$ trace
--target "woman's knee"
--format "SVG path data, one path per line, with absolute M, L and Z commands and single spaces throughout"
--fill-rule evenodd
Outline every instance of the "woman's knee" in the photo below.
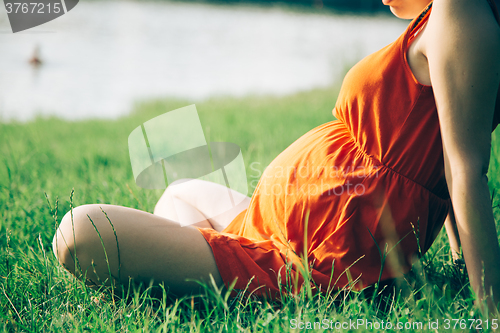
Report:
M 75 274 L 78 269 L 78 264 L 91 261 L 95 251 L 102 247 L 96 228 L 99 230 L 102 219 L 98 218 L 99 214 L 103 214 L 99 205 L 85 205 L 77 207 L 67 213 L 63 218 L 53 238 L 53 250 L 60 263 L 68 270 Z
M 179 220 L 175 211 L 175 200 L 182 200 L 182 194 L 185 190 L 185 188 L 182 184 L 193 180 L 188 178 L 183 179 L 179 179 L 171 183 L 166 189 L 160 198 L 155 206 L 153 214 L 158 215 L 171 220 L 175 221 Z

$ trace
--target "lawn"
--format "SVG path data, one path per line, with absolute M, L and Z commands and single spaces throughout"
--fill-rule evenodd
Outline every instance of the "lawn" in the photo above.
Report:
M 447 240 L 442 232 L 429 252 L 421 259 L 407 279 L 410 286 L 406 294 L 398 294 L 383 303 L 379 297 L 371 300 L 356 292 L 311 295 L 306 287 L 298 296 L 285 295 L 280 304 L 252 298 L 231 298 L 213 286 L 207 286 L 203 297 L 171 300 L 166 297 L 152 297 L 150 293 L 131 290 L 128 297 L 113 297 L 105 290 L 92 290 L 74 278 L 57 264 L 51 248 L 52 238 L 57 224 L 70 207 L 88 203 L 109 203 L 151 211 L 163 191 L 141 189 L 135 185 L 129 158 L 127 138 L 131 131 L 142 123 L 156 116 L 193 103 L 185 100 L 168 99 L 136 103 L 131 115 L 115 120 L 91 120 L 72 122 L 54 118 L 38 119 L 25 123 L 0 123 L 0 329 L 11 332 L 167 332 L 196 331 L 233 332 L 246 331 L 279 332 L 311 327 L 311 331 L 358 331 L 387 330 L 389 323 L 395 329 L 398 322 L 402 330 L 457 331 L 469 331 L 480 326 L 486 331 L 495 327 L 496 321 L 480 315 L 474 305 L 466 273 L 451 264 Z M 239 144 L 243 153 L 251 193 L 261 172 L 284 148 L 310 129 L 333 119 L 332 112 L 338 89 L 331 87 L 282 97 L 252 96 L 241 98 L 220 97 L 196 103 L 207 141 L 225 141 Z M 492 205 L 497 205 L 496 192 L 500 188 L 499 179 L 500 140 L 497 133 L 493 137 L 492 157 L 489 174 L 491 192 L 496 195 Z M 500 220 L 499 211 L 495 208 L 496 219 Z M 388 304 L 388 308 L 383 310 L 380 304 Z

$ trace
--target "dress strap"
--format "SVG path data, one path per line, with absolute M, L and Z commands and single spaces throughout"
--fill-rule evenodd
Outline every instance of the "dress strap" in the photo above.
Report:
M 407 43 L 407 45 L 409 45 L 413 39 L 417 36 L 419 32 L 423 27 L 426 22 L 430 12 L 430 10 L 432 6 L 432 2 L 431 1 L 428 5 L 421 13 L 410 25 Z
M 422 20 L 427 14 L 431 8 L 432 6 L 432 0 L 428 5 L 422 12 L 414 22 L 410 30 L 413 31 L 419 24 Z M 491 0 L 487 0 L 489 1 Z

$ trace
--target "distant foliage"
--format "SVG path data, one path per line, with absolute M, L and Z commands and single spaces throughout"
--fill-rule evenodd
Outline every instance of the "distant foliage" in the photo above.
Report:
M 381 0 L 273 0 L 269 1 L 263 0 L 200 0 L 204 2 L 227 3 L 252 3 L 262 5 L 287 4 L 292 5 L 297 5 L 305 7 L 309 7 L 319 9 L 332 9 L 367 13 L 384 11 L 389 13 L 388 7 L 382 4 Z

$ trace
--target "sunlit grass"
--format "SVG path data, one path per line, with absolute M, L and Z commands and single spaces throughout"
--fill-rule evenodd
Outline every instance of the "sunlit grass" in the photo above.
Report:
M 86 288 L 83 283 L 74 279 L 58 265 L 52 253 L 51 244 L 56 224 L 70 208 L 70 194 L 74 188 L 74 206 L 89 203 L 108 203 L 152 211 L 162 191 L 140 189 L 135 185 L 129 160 L 127 138 L 134 128 L 153 117 L 193 103 L 179 99 L 138 103 L 133 114 L 115 121 L 97 120 L 70 122 L 57 119 L 39 119 L 25 124 L 13 123 L 0 125 L 0 326 L 4 331 L 45 332 L 89 331 L 96 332 L 133 331 L 177 332 L 182 331 L 254 331 L 277 332 L 293 330 L 294 324 L 321 322 L 318 332 L 339 323 L 361 320 L 377 323 L 422 323 L 426 325 L 437 320 L 442 330 L 447 320 L 479 318 L 473 304 L 466 274 L 450 263 L 448 243 L 442 232 L 431 249 L 417 264 L 402 288 L 405 293 L 396 294 L 390 299 L 377 298 L 372 301 L 355 292 L 316 294 L 305 288 L 297 295 L 285 292 L 281 304 L 251 298 L 231 297 L 216 286 L 208 285 L 204 297 L 169 300 L 165 297 L 154 297 L 148 292 L 129 291 L 128 297 L 112 299 L 109 292 Z M 236 143 L 241 147 L 246 165 L 249 187 L 252 193 L 261 171 L 288 145 L 312 128 L 333 119 L 331 112 L 338 92 L 335 87 L 280 97 L 217 98 L 196 104 L 207 141 L 226 141 Z M 499 176 L 500 141 L 495 134 L 489 178 L 492 192 L 500 189 Z M 455 331 L 464 331 L 459 322 Z M 361 331 L 366 325 L 354 326 Z M 496 198 L 492 204 L 497 205 L 500 201 Z M 467 332 L 471 323 L 467 321 Z

